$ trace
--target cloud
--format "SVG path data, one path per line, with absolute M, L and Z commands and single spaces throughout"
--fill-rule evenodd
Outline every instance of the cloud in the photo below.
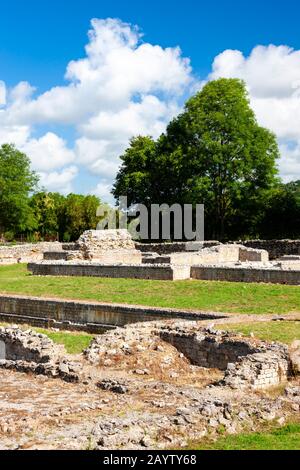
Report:
M 65 141 L 53 133 L 49 132 L 38 139 L 29 139 L 20 149 L 30 156 L 33 168 L 38 171 L 46 172 L 69 164 L 75 160 L 75 155 L 73 151 L 67 148 Z
M 6 104 L 6 86 L 4 82 L 2 81 L 0 81 L 0 106 L 2 106 Z
M 215 79 L 220 77 L 231 78 L 242 78 L 246 83 L 250 94 L 251 104 L 260 123 L 275 132 L 279 139 L 281 154 L 279 165 L 280 171 L 285 180 L 300 179 L 300 57 L 300 52 L 286 46 L 258 46 L 254 48 L 249 56 L 245 57 L 240 51 L 232 50 L 226 50 L 215 58 L 209 79 Z
M 298 179 L 300 179 L 300 140 L 293 143 L 293 145 L 287 143 L 283 143 L 280 145 L 280 149 L 282 157 L 279 163 L 280 173 L 284 181 L 287 182 Z
M 55 192 L 59 192 L 66 195 L 72 192 L 72 183 L 78 172 L 77 167 L 73 166 L 64 169 L 60 171 L 48 172 L 47 173 L 43 172 L 39 172 L 40 179 L 40 183 L 42 187 L 46 187 L 50 191 Z
M 2 124 L 1 119 L 1 110 L 0 112 L 0 145 L 7 143 L 14 144 L 18 147 L 21 147 L 29 138 L 30 134 L 30 130 L 29 126 L 11 126 Z
M 102 180 L 96 187 L 91 190 L 91 194 L 93 194 L 97 196 L 105 203 L 111 204 L 114 205 L 114 199 L 111 193 L 111 182 L 106 180 Z
M 28 135 L 19 136 L 18 143 L 31 158 L 35 169 L 42 172 L 45 186 L 53 185 L 53 172 L 46 178 L 47 172 L 62 169 L 69 164 L 84 166 L 90 173 L 99 176 L 100 183 L 99 188 L 108 188 L 112 183 L 120 163 L 119 157 L 126 147 L 130 138 L 137 134 L 148 134 L 156 137 L 164 130 L 167 123 L 180 109 L 182 96 L 193 86 L 194 81 L 189 59 L 183 58 L 179 48 L 164 48 L 143 41 L 141 33 L 138 28 L 116 19 L 92 19 L 89 41 L 85 49 L 85 57 L 70 62 L 67 67 L 65 77 L 68 83 L 64 86 L 56 86 L 39 95 L 31 84 L 23 81 L 8 92 L 8 99 L 0 120 L 4 127 L 7 138 L 27 129 Z M 36 129 L 52 125 L 73 128 L 78 135 L 72 143 L 73 148 L 63 140 L 61 135 L 50 132 L 37 138 L 33 136 Z

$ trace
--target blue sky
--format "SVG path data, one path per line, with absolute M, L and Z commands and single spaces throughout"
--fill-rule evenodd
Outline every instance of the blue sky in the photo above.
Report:
M 15 139 L 17 145 L 29 154 L 46 187 L 66 192 L 72 190 L 97 193 L 107 198 L 118 164 L 118 156 L 123 150 L 131 132 L 158 134 L 169 119 L 179 111 L 184 99 L 200 87 L 202 81 L 220 76 L 239 76 L 246 80 L 253 105 L 261 123 L 271 128 L 277 133 L 282 152 L 281 173 L 285 180 L 300 178 L 300 131 L 289 127 L 289 118 L 300 118 L 300 68 L 299 1 L 240 1 L 234 0 L 207 2 L 188 0 L 182 2 L 165 0 L 148 2 L 142 1 L 50 0 L 36 0 L 20 1 L 12 0 L 1 5 L 0 32 L 0 142 Z M 133 75 L 120 94 L 122 69 L 110 60 L 116 50 L 100 39 L 113 31 L 115 41 L 121 40 L 125 31 L 126 40 L 120 47 L 115 59 L 119 63 L 124 60 L 124 82 Z M 135 39 L 133 27 L 128 33 L 124 24 L 138 25 L 144 36 Z M 114 18 L 116 23 L 98 23 L 91 28 L 91 18 L 105 19 Z M 70 61 L 77 61 L 76 70 L 66 79 L 66 70 Z M 88 42 L 87 33 L 92 28 L 94 32 L 89 55 L 84 49 Z M 77 102 L 77 107 L 68 109 L 70 99 Z M 88 59 L 82 70 L 78 60 L 82 58 Z M 133 106 L 135 96 L 139 96 L 139 108 Z M 155 73 L 145 75 L 148 67 L 155 69 Z M 175 53 L 175 46 L 181 47 L 181 56 Z M 92 104 L 93 91 L 100 94 Z M 106 86 L 105 79 L 117 87 Z M 82 89 L 74 90 L 82 80 Z M 169 88 L 166 84 L 174 79 L 174 83 Z M 58 152 L 53 160 L 50 152 Z M 190 66 L 183 61 L 190 58 Z M 52 90 L 60 86 L 59 93 Z M 166 48 L 173 48 L 171 55 Z M 139 50 L 141 44 L 148 46 Z M 99 92 L 106 89 L 106 95 Z M 132 59 L 126 60 L 128 53 Z M 93 78 L 89 74 L 93 68 Z

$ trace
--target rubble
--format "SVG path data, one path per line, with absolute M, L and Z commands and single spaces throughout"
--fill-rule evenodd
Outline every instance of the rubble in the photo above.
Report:
M 57 377 L 69 382 L 79 382 L 79 371 L 80 367 L 75 363 L 70 361 L 63 356 L 64 350 L 62 346 L 56 345 L 45 335 L 29 330 L 24 331 L 17 326 L 11 327 L 0 327 L 0 350 L 1 354 L 0 361 L 0 368 L 10 370 L 14 370 L 18 372 L 31 373 L 39 375 L 43 375 L 55 378 Z

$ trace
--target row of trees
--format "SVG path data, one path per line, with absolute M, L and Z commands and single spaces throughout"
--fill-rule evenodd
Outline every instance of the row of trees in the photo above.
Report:
M 299 182 L 284 185 L 278 175 L 277 162 L 279 151 L 275 135 L 268 130 L 258 125 L 255 115 L 250 106 L 248 95 L 244 82 L 237 79 L 220 79 L 209 83 L 187 102 L 183 113 L 170 122 L 165 133 L 156 141 L 149 137 L 139 136 L 132 139 L 129 147 L 121 157 L 122 166 L 117 176 L 113 191 L 116 199 L 126 194 L 130 204 L 142 203 L 148 206 L 153 203 L 205 204 L 206 219 L 205 224 L 206 239 L 215 239 L 224 240 L 251 237 L 271 238 L 300 237 L 300 213 Z
M 35 240 L 45 240 L 58 239 L 62 241 L 75 241 L 85 229 L 96 228 L 97 222 L 96 214 L 100 201 L 96 196 L 86 196 L 74 194 L 70 194 L 66 197 L 58 193 L 50 193 L 38 190 L 38 176 L 30 169 L 30 161 L 26 155 L 20 152 L 12 145 L 7 144 L 0 147 L 0 238 L 10 241 L 20 237 Z

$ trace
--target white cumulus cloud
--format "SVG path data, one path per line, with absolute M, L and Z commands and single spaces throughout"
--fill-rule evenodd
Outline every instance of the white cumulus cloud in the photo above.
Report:
M 300 179 L 300 51 L 284 46 L 256 46 L 247 58 L 238 50 L 226 50 L 215 58 L 209 79 L 214 79 L 222 77 L 243 79 L 246 83 L 250 94 L 251 104 L 257 116 L 259 122 L 273 131 L 278 136 L 281 153 L 281 158 L 279 165 L 281 175 L 285 181 Z
M 189 59 L 183 58 L 179 48 L 164 48 L 143 41 L 141 33 L 138 28 L 115 19 L 92 19 L 89 41 L 85 49 L 85 57 L 71 61 L 67 66 L 65 78 L 68 82 L 65 86 L 56 86 L 39 95 L 31 84 L 23 81 L 8 91 L 4 109 L 0 116 L 0 126 L 2 122 L 8 139 L 25 129 L 29 130 L 28 136 L 19 136 L 17 141 L 32 159 L 34 168 L 41 172 L 42 180 L 46 187 L 53 187 L 55 177 L 62 182 L 62 175 L 68 175 L 68 185 L 70 186 L 72 172 L 66 172 L 65 166 L 70 164 L 83 166 L 90 172 L 99 177 L 98 192 L 108 195 L 113 180 L 119 166 L 119 156 L 127 146 L 130 138 L 138 134 L 149 134 L 156 137 L 164 130 L 167 123 L 179 110 L 181 97 L 193 86 L 194 81 Z M 50 132 L 37 138 L 32 135 L 37 127 L 46 125 L 71 126 L 77 134 L 73 147 L 68 146 L 61 136 Z
M 39 172 L 41 185 L 46 188 L 50 191 L 55 192 L 60 192 L 66 195 L 72 191 L 72 183 L 78 172 L 77 166 L 70 166 L 60 171 L 46 172 Z
M 38 139 L 30 139 L 20 148 L 31 157 L 32 165 L 35 170 L 44 172 L 59 168 L 69 164 L 74 161 L 75 155 L 73 151 L 67 148 L 65 141 L 53 133 L 49 132 Z

